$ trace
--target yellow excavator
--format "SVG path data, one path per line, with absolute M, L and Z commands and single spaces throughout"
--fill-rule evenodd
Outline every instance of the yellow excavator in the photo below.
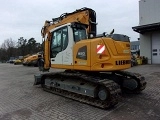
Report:
M 43 53 L 39 52 L 38 53 L 30 55 L 23 60 L 23 65 L 26 66 L 32 66 L 37 67 L 38 65 L 38 59 L 43 57 L 42 56 L 41 54 Z
M 65 71 L 57 72 L 50 72 L 34 75 L 35 78 L 34 85 L 41 85 L 44 90 L 56 94 L 91 105 L 104 109 L 109 108 L 116 105 L 119 101 L 122 92 L 133 93 L 138 93 L 146 88 L 146 83 L 145 78 L 141 75 L 137 73 L 133 73 L 125 71 L 127 69 L 131 67 L 130 41 L 128 35 L 119 34 L 115 34 L 114 31 L 108 34 L 107 33 L 97 34 L 96 12 L 90 8 L 82 8 L 70 13 L 63 13 L 60 17 L 54 18 L 50 21 L 46 21 L 41 31 L 44 42 L 44 52 L 43 57 L 38 60 L 39 71 L 49 71 L 50 68 L 63 69 Z

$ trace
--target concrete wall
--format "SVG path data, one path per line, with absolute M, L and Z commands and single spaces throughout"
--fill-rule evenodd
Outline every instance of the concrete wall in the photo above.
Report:
M 155 23 L 160 22 L 160 0 L 140 0 L 139 3 L 139 25 L 143 25 Z
M 150 33 L 146 33 L 148 34 L 140 34 L 140 56 L 144 56 L 148 58 L 148 63 L 151 64 L 151 47 L 152 49 L 151 44 L 152 46 L 151 42 L 152 34 Z

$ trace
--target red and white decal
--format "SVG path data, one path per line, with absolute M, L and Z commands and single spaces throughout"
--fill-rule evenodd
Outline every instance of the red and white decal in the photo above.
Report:
M 105 51 L 105 45 L 97 45 L 97 54 L 103 54 Z

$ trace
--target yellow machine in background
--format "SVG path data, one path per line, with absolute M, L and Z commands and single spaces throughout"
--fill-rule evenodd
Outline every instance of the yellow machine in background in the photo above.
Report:
M 30 55 L 23 60 L 23 65 L 26 66 L 26 65 L 29 66 L 36 66 L 34 67 L 38 66 L 38 59 L 41 58 L 42 58 L 42 57 L 41 53 L 35 53 L 37 54 Z
M 22 62 L 22 59 L 17 59 L 14 61 L 14 65 L 17 65 L 22 64 L 23 60 Z
M 122 71 L 127 69 L 131 67 L 130 41 L 128 36 L 121 34 L 114 34 L 114 31 L 108 34 L 104 33 L 97 36 L 96 21 L 96 15 L 95 11 L 89 8 L 83 8 L 75 11 L 71 13 L 66 13 L 57 18 L 52 19 L 52 21 L 46 21 L 44 26 L 42 29 L 42 36 L 45 42 L 44 49 L 44 58 L 39 59 L 39 67 L 41 71 L 49 70 L 51 68 L 65 69 L 61 72 L 48 73 L 44 73 L 39 75 L 35 75 L 35 85 L 41 84 L 44 90 L 67 97 L 78 101 L 102 108 L 108 108 L 117 104 L 121 93 L 121 91 L 135 93 L 137 93 L 145 89 L 146 83 L 144 77 L 139 74 Z
M 18 65 L 23 63 L 24 59 L 30 56 L 30 54 L 23 56 L 19 56 L 19 58 L 14 61 L 14 65 Z

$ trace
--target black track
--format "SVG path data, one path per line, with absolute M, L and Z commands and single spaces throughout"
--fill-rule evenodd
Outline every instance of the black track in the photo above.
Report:
M 82 73 L 74 72 L 60 72 L 58 73 L 48 74 L 44 74 L 42 77 L 43 84 L 42 85 L 44 90 L 49 92 L 63 96 L 80 102 L 84 103 L 101 108 L 106 109 L 115 106 L 117 103 L 118 105 L 119 97 L 120 99 L 121 90 L 118 84 L 111 80 L 106 79 L 102 79 L 98 77 L 95 78 L 95 77 L 87 75 Z M 64 90 L 57 88 L 45 86 L 44 83 L 45 78 L 52 78 L 50 79 L 57 78 L 66 78 L 66 77 L 74 80 L 75 78 L 75 77 L 83 80 L 89 82 L 95 83 L 97 85 L 105 87 L 109 93 L 110 94 L 108 99 L 104 101 L 101 100 L 97 98 L 89 97 L 88 96 L 79 94 Z
M 145 89 L 146 87 L 146 82 L 144 77 L 137 73 L 133 73 L 124 71 L 118 71 L 113 73 L 111 78 L 108 77 L 108 74 L 104 73 L 105 72 L 101 73 L 91 74 L 79 72 L 65 71 L 66 72 L 62 72 L 45 74 L 42 75 L 42 83 L 41 81 L 44 90 L 56 94 L 84 103 L 101 108 L 105 109 L 108 108 L 115 106 L 117 103 L 118 105 L 119 97 L 120 99 L 121 90 L 128 93 L 138 93 Z M 77 78 L 87 82 L 91 82 L 106 89 L 109 94 L 109 98 L 107 100 L 103 101 L 97 98 L 90 97 L 85 95 L 79 94 L 72 92 L 64 90 L 51 86 L 49 87 L 44 85 L 45 82 L 44 82 L 46 78 L 54 79 L 63 80 L 66 78 L 73 79 L 71 80 L 76 80 Z M 123 88 L 122 84 L 117 83 L 113 80 L 116 79 L 121 79 L 120 83 L 121 82 L 122 83 L 125 78 L 129 79 L 130 80 L 134 79 L 138 83 L 138 87 L 136 89 L 132 90 L 127 89 Z M 113 78 L 115 79 L 112 79 Z
M 138 87 L 136 89 L 132 90 L 127 89 L 123 88 L 123 85 L 122 87 L 122 91 L 126 92 L 127 93 L 139 93 L 146 88 L 147 81 L 146 83 L 145 79 L 141 74 L 137 73 L 133 73 L 125 71 L 119 71 L 115 73 L 118 74 L 116 75 L 123 77 L 121 78 L 126 78 L 132 80 L 133 79 L 138 83 Z

